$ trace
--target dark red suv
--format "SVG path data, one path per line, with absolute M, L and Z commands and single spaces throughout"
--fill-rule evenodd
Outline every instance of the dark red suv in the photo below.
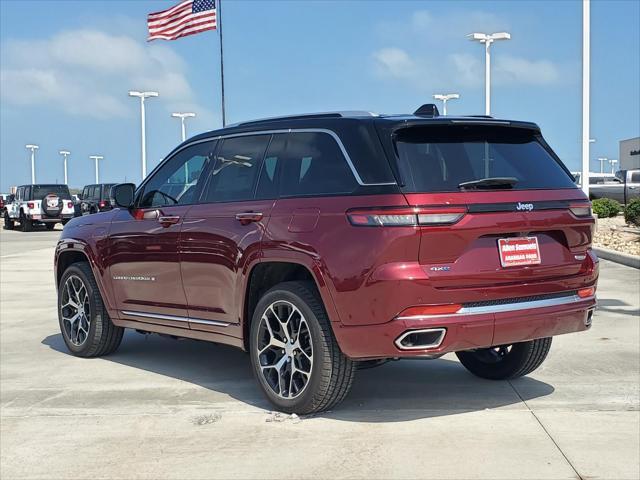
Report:
M 270 401 L 285 412 L 309 413 L 332 408 L 347 395 L 357 369 L 393 359 L 413 357 L 432 359 L 453 351 L 472 374 L 491 379 L 507 379 L 529 374 L 545 360 L 553 336 L 588 329 L 594 309 L 598 262 L 590 247 L 594 224 L 589 203 L 561 161 L 543 139 L 536 124 L 483 117 L 443 117 L 427 105 L 412 115 L 382 116 L 360 113 L 315 114 L 248 122 L 197 136 L 178 146 L 135 190 L 132 184 L 120 184 L 112 190 L 114 210 L 72 220 L 66 226 L 56 250 L 59 321 L 64 340 L 73 354 L 89 358 L 116 351 L 125 328 L 229 344 L 248 351 L 258 383 Z

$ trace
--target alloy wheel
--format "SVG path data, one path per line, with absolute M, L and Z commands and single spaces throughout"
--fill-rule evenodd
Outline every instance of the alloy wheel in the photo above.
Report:
M 75 346 L 81 346 L 86 340 L 89 334 L 91 320 L 90 301 L 89 293 L 85 284 L 79 276 L 71 275 L 66 280 L 62 288 L 61 307 L 61 314 L 64 332 L 69 341 Z
M 276 301 L 267 307 L 262 315 L 258 329 L 258 335 L 256 347 L 260 370 L 264 380 L 274 394 L 284 399 L 292 399 L 297 397 L 305 390 L 311 378 L 313 363 L 313 350 L 311 333 L 308 323 L 301 311 L 292 303 L 285 301 Z

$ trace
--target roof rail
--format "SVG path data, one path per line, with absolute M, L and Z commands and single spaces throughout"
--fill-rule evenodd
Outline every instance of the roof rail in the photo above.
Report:
M 467 115 L 468 117 L 481 118 L 490 118 L 490 119 L 494 118 L 493 116 L 489 115 Z
M 376 117 L 380 114 L 364 111 L 338 111 L 336 112 L 325 112 L 309 113 L 290 115 L 272 117 L 268 117 L 260 119 L 239 122 L 231 125 L 227 125 L 227 127 L 233 127 L 251 125 L 273 121 L 288 120 L 323 118 L 335 118 L 358 117 Z

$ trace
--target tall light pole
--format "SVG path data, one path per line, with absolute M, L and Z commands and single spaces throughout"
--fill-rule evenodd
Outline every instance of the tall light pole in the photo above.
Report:
M 141 118 L 141 159 L 142 163 L 141 170 L 143 181 L 146 176 L 146 138 L 145 115 L 145 99 L 149 97 L 158 97 L 160 93 L 153 91 L 147 91 L 143 92 L 133 91 L 129 91 L 129 96 L 136 97 L 140 98 Z
M 91 155 L 93 156 L 89 156 L 89 158 L 94 160 L 95 162 L 95 183 L 98 184 L 99 182 L 99 160 L 101 160 L 105 157 L 97 155 Z
M 617 159 L 611 159 L 609 161 L 611 165 L 611 173 L 614 174 L 615 174 L 615 164 L 619 162 L 618 161 Z
M 181 122 L 182 141 L 184 142 L 186 139 L 186 132 L 185 119 L 188 118 L 192 118 L 196 116 L 196 114 L 191 112 L 179 113 L 180 112 L 175 112 L 171 114 L 171 116 L 176 118 L 180 118 Z
M 25 146 L 26 148 L 31 150 L 31 183 L 35 185 L 35 152 L 39 147 L 38 145 L 30 144 L 29 144 Z
M 582 37 L 583 41 L 582 56 L 582 174 L 582 178 L 587 180 L 582 182 L 582 189 L 586 196 L 589 197 L 589 183 L 590 145 L 590 0 L 583 0 L 583 16 Z
M 460 95 L 456 93 L 451 93 L 449 94 L 435 94 L 434 93 L 433 98 L 437 100 L 441 100 L 443 103 L 443 115 L 447 116 L 447 101 L 453 99 L 457 99 L 461 96 Z
M 63 159 L 64 171 L 64 183 L 68 185 L 68 175 L 67 162 L 67 158 L 70 153 L 69 151 L 68 151 L 63 150 L 59 151 L 59 154 L 63 156 L 64 160 Z
M 511 37 L 509 33 L 505 32 L 498 32 L 493 34 L 475 33 L 467 35 L 471 40 L 481 42 L 479 43 L 484 43 L 485 47 L 485 114 L 490 116 L 490 77 L 491 60 L 490 55 L 490 47 L 493 42 L 499 40 L 509 40 Z
M 603 174 L 604 172 L 604 164 L 605 162 L 609 162 L 609 159 L 605 157 L 600 157 L 596 159 L 600 162 L 600 173 Z

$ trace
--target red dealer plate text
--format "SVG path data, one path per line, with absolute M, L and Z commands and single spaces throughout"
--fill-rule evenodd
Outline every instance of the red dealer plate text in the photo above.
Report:
M 500 257 L 502 267 L 506 267 L 541 264 L 541 260 L 537 237 L 518 237 L 514 238 L 506 238 L 498 240 L 498 246 Z

